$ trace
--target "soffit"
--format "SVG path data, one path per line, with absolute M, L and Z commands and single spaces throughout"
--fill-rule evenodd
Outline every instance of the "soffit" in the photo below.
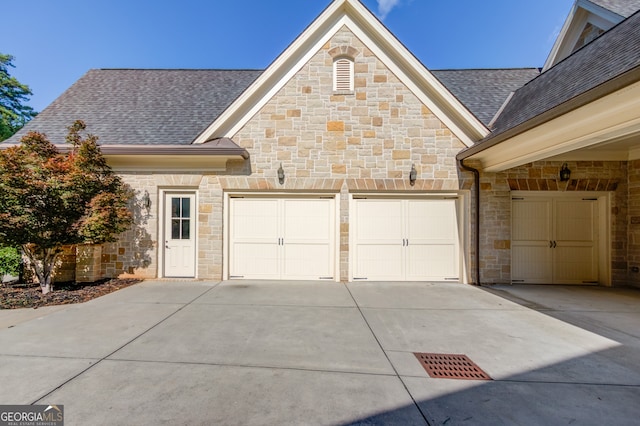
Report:
M 483 170 L 494 172 L 501 171 L 539 160 L 583 160 L 622 161 L 640 158 L 640 85 L 640 81 L 632 84 L 516 135 L 472 155 L 459 157 L 480 161 Z

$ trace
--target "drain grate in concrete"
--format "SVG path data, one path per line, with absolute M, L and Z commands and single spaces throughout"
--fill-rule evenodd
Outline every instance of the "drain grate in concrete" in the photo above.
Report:
M 466 380 L 491 380 L 493 379 L 465 355 L 457 354 L 418 353 L 413 353 L 427 372 L 431 378 L 436 378 L 459 379 Z

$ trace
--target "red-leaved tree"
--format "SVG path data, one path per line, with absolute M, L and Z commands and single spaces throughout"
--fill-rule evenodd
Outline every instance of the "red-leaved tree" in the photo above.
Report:
M 51 281 L 53 269 L 62 246 L 83 243 L 99 244 L 115 240 L 117 235 L 129 228 L 132 222 L 132 214 L 127 205 L 134 192 L 111 170 L 101 152 L 95 135 L 81 135 L 87 126 L 81 121 L 76 121 L 69 129 L 67 140 L 71 148 L 62 153 L 42 133 L 30 132 L 21 139 L 21 144 L 0 151 L 0 241 L 8 245 L 20 245 L 33 267 L 44 294 L 51 290 Z

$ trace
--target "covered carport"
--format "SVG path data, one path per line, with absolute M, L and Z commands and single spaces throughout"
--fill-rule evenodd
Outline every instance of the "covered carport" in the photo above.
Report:
M 480 191 L 477 220 L 480 273 L 480 283 L 519 283 L 640 285 L 640 103 L 640 14 L 636 14 L 539 76 L 512 94 L 492 123 L 492 134 L 456 156 L 463 166 L 478 170 L 477 187 Z

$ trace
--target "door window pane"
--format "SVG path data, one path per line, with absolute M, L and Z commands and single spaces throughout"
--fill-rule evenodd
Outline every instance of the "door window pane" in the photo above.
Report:
M 172 198 L 171 215 L 172 218 L 177 218 L 181 217 L 180 212 L 180 198 Z
M 184 218 L 190 218 L 190 199 L 188 198 L 182 198 L 182 213 L 181 217 Z
M 180 239 L 181 232 L 180 231 L 180 222 L 182 222 L 178 219 L 172 219 L 171 221 L 171 225 L 172 239 Z
M 188 220 L 182 220 L 182 239 L 189 239 L 190 237 L 190 220 L 186 219 Z

